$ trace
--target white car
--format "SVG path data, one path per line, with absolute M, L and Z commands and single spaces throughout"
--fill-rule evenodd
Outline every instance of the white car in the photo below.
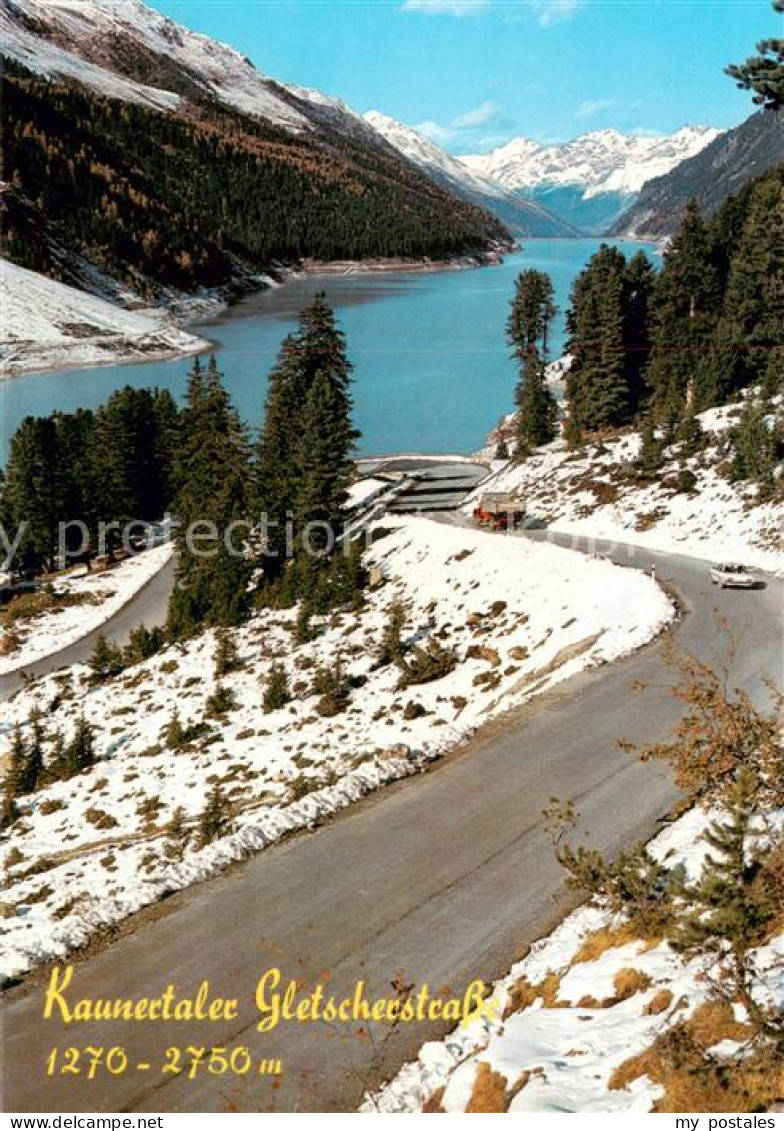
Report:
M 733 563 L 724 563 L 712 567 L 710 571 L 711 583 L 719 585 L 723 588 L 729 587 L 740 588 L 755 588 L 758 583 L 756 577 L 741 565 Z

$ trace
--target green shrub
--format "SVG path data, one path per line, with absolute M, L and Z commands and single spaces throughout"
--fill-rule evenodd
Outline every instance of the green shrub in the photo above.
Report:
M 91 682 L 96 683 L 103 682 L 122 672 L 126 665 L 123 650 L 116 645 L 108 641 L 102 633 L 97 639 L 90 657 L 88 664 L 91 670 Z
M 382 636 L 377 659 L 377 665 L 382 667 L 392 663 L 399 663 L 409 649 L 402 636 L 406 621 L 406 614 L 402 602 L 395 600 L 389 607 L 386 624 Z
M 418 646 L 413 649 L 409 659 L 401 662 L 401 676 L 398 685 L 400 689 L 405 689 L 413 685 L 422 684 L 442 679 L 453 671 L 458 663 L 455 651 L 445 647 L 432 637 L 424 647 Z
M 274 663 L 271 667 L 267 677 L 262 702 L 262 706 L 265 713 L 270 713 L 283 707 L 291 701 L 291 696 L 287 671 L 282 664 Z
M 242 663 L 239 657 L 235 640 L 226 630 L 218 632 L 215 656 L 215 675 L 219 678 L 242 667 Z
M 164 731 L 164 740 L 168 748 L 175 750 L 181 749 L 198 739 L 206 730 L 205 724 L 199 723 L 185 726 L 179 718 L 176 708 Z
M 150 629 L 143 625 L 139 625 L 130 635 L 128 644 L 123 653 L 124 666 L 129 666 L 148 659 L 163 649 L 166 643 L 166 637 L 162 628 L 156 626 Z
M 696 489 L 698 481 L 694 472 L 689 469 L 681 469 L 678 474 L 675 481 L 675 487 L 676 493 L 691 493 Z
M 317 713 L 324 717 L 331 717 L 344 711 L 349 704 L 351 687 L 350 681 L 343 672 L 342 666 L 338 663 L 334 668 L 321 667 L 317 669 L 313 680 L 312 693 L 320 696 L 316 709 Z
M 218 784 L 216 783 L 209 794 L 205 807 L 199 819 L 197 844 L 199 848 L 203 848 L 226 832 L 229 824 L 230 816 L 230 807 L 227 799 Z
M 236 703 L 236 698 L 233 691 L 222 684 L 217 684 L 215 689 L 205 702 L 205 710 L 208 716 L 218 717 L 227 713 L 235 707 Z

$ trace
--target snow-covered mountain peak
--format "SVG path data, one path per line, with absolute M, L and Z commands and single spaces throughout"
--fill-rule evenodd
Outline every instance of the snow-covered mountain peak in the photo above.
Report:
M 577 231 L 544 208 L 532 202 L 524 200 L 513 191 L 479 170 L 475 170 L 449 154 L 412 127 L 376 110 L 364 114 L 365 123 L 371 127 L 390 145 L 434 180 L 459 196 L 488 208 L 502 219 L 515 233 L 523 235 L 576 235 Z
M 711 127 L 686 125 L 671 135 L 659 136 L 626 135 L 614 129 L 593 130 L 566 143 L 542 145 L 523 137 L 514 139 L 488 154 L 460 156 L 459 160 L 473 172 L 489 176 L 512 189 L 552 186 L 580 186 L 588 197 L 608 193 L 632 194 L 638 192 L 646 181 L 670 171 L 677 164 L 699 152 L 721 132 Z

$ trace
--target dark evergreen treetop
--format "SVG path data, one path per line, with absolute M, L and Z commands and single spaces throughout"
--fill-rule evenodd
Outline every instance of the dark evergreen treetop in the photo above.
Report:
M 548 274 L 534 270 L 527 270 L 518 276 L 507 325 L 507 337 L 520 367 L 520 378 L 517 385 L 516 398 L 518 406 L 516 458 L 524 458 L 532 448 L 552 441 L 557 433 L 557 405 L 545 379 L 549 328 L 557 309 L 553 300 L 553 284 Z
M 522 362 L 531 351 L 536 351 L 543 360 L 547 358 L 549 327 L 557 311 L 553 298 L 554 293 L 552 281 L 546 273 L 530 269 L 520 273 L 515 283 L 515 291 L 507 324 L 507 336 L 516 357 Z
M 177 521 L 176 536 L 178 553 L 176 577 L 168 612 L 168 631 L 176 638 L 188 637 L 206 625 L 235 625 L 249 612 L 251 566 L 245 551 L 252 521 L 250 450 L 246 430 L 230 400 L 214 357 L 210 357 L 205 370 L 197 358 L 190 373 L 186 406 L 182 413 L 181 436 L 176 465 L 178 491 L 175 503 Z M 193 536 L 200 529 L 210 534 L 207 541 Z
M 726 66 L 725 72 L 736 81 L 739 88 L 753 91 L 753 102 L 767 109 L 777 110 L 784 106 L 784 38 L 770 38 L 757 43 L 756 48 L 758 54 L 748 59 L 744 64 Z M 784 13 L 784 0 L 773 0 L 773 8 L 778 13 Z
M 569 439 L 578 442 L 583 432 L 621 425 L 632 419 L 641 399 L 641 369 L 646 355 L 647 329 L 642 323 L 647 322 L 651 277 L 636 257 L 628 265 L 624 256 L 617 248 L 603 244 L 574 283 L 567 318 L 568 341 L 567 348 L 573 359 L 566 381 Z
M 285 572 L 290 600 L 314 586 L 322 570 L 315 558 L 329 550 L 329 545 L 341 537 L 344 528 L 347 491 L 353 472 L 352 455 L 359 435 L 352 423 L 351 365 L 347 356 L 345 340 L 324 292 L 320 292 L 300 314 L 297 330 L 286 337 L 269 381 L 264 424 L 257 452 L 256 468 L 260 514 L 267 525 L 265 572 L 270 580 Z M 286 524 L 291 526 L 293 546 L 287 545 Z M 295 560 L 286 570 L 286 559 L 293 549 Z M 308 533 L 309 524 L 321 525 Z

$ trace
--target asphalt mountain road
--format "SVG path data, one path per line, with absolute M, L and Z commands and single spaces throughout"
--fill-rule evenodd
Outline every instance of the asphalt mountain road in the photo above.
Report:
M 614 852 L 653 832 L 677 794 L 662 765 L 642 762 L 617 748 L 617 738 L 648 742 L 665 737 L 679 716 L 679 706 L 667 691 L 662 642 L 655 642 L 625 660 L 581 674 L 486 726 L 471 741 L 425 774 L 381 791 L 327 825 L 262 852 L 213 881 L 188 889 L 138 918 L 121 938 L 77 962 L 69 997 L 136 998 L 159 994 L 173 982 L 179 995 L 193 994 L 205 979 L 214 995 L 240 998 L 239 1016 L 232 1021 L 162 1023 L 122 1021 L 71 1023 L 42 1019 L 43 982 L 40 976 L 8 992 L 4 1013 L 4 1106 L 15 1112 L 354 1110 L 364 1092 L 413 1057 L 423 1040 L 442 1034 L 449 1025 L 403 1024 L 388 1037 L 369 1027 L 282 1022 L 270 1033 L 257 1032 L 256 982 L 271 967 L 312 987 L 322 978 L 330 994 L 347 995 L 363 979 L 370 995 L 389 994 L 389 982 L 399 970 L 412 982 L 460 995 L 474 977 L 488 982 L 506 971 L 522 947 L 548 931 L 577 900 L 566 891 L 540 814 L 551 795 L 574 799 L 591 843 Z M 722 591 L 710 586 L 706 561 L 615 546 L 604 548 L 614 560 L 650 569 L 677 589 L 688 612 L 675 631 L 680 646 L 708 659 L 722 647 L 717 614 L 737 639 L 731 678 L 760 697 L 766 695 L 765 678 L 782 683 L 782 583 L 772 578 L 756 592 Z M 253 1073 L 213 1075 L 203 1067 L 193 1077 L 161 1071 L 171 1047 L 247 1045 L 254 1059 Z M 129 1069 L 121 1074 L 46 1074 L 46 1059 L 54 1047 L 124 1047 Z M 257 1071 L 260 1057 L 282 1060 L 283 1075 L 274 1079 Z M 649 685 L 644 693 L 631 690 L 632 680 Z
M 67 647 L 6 675 L 0 675 L 0 702 L 8 698 L 23 684 L 25 677 L 36 677 L 66 666 L 88 660 L 99 635 L 104 635 L 114 643 L 125 644 L 133 630 L 140 624 L 151 626 L 165 623 L 168 600 L 174 580 L 175 560 L 171 557 L 156 574 L 130 598 L 128 602 L 103 624 Z

